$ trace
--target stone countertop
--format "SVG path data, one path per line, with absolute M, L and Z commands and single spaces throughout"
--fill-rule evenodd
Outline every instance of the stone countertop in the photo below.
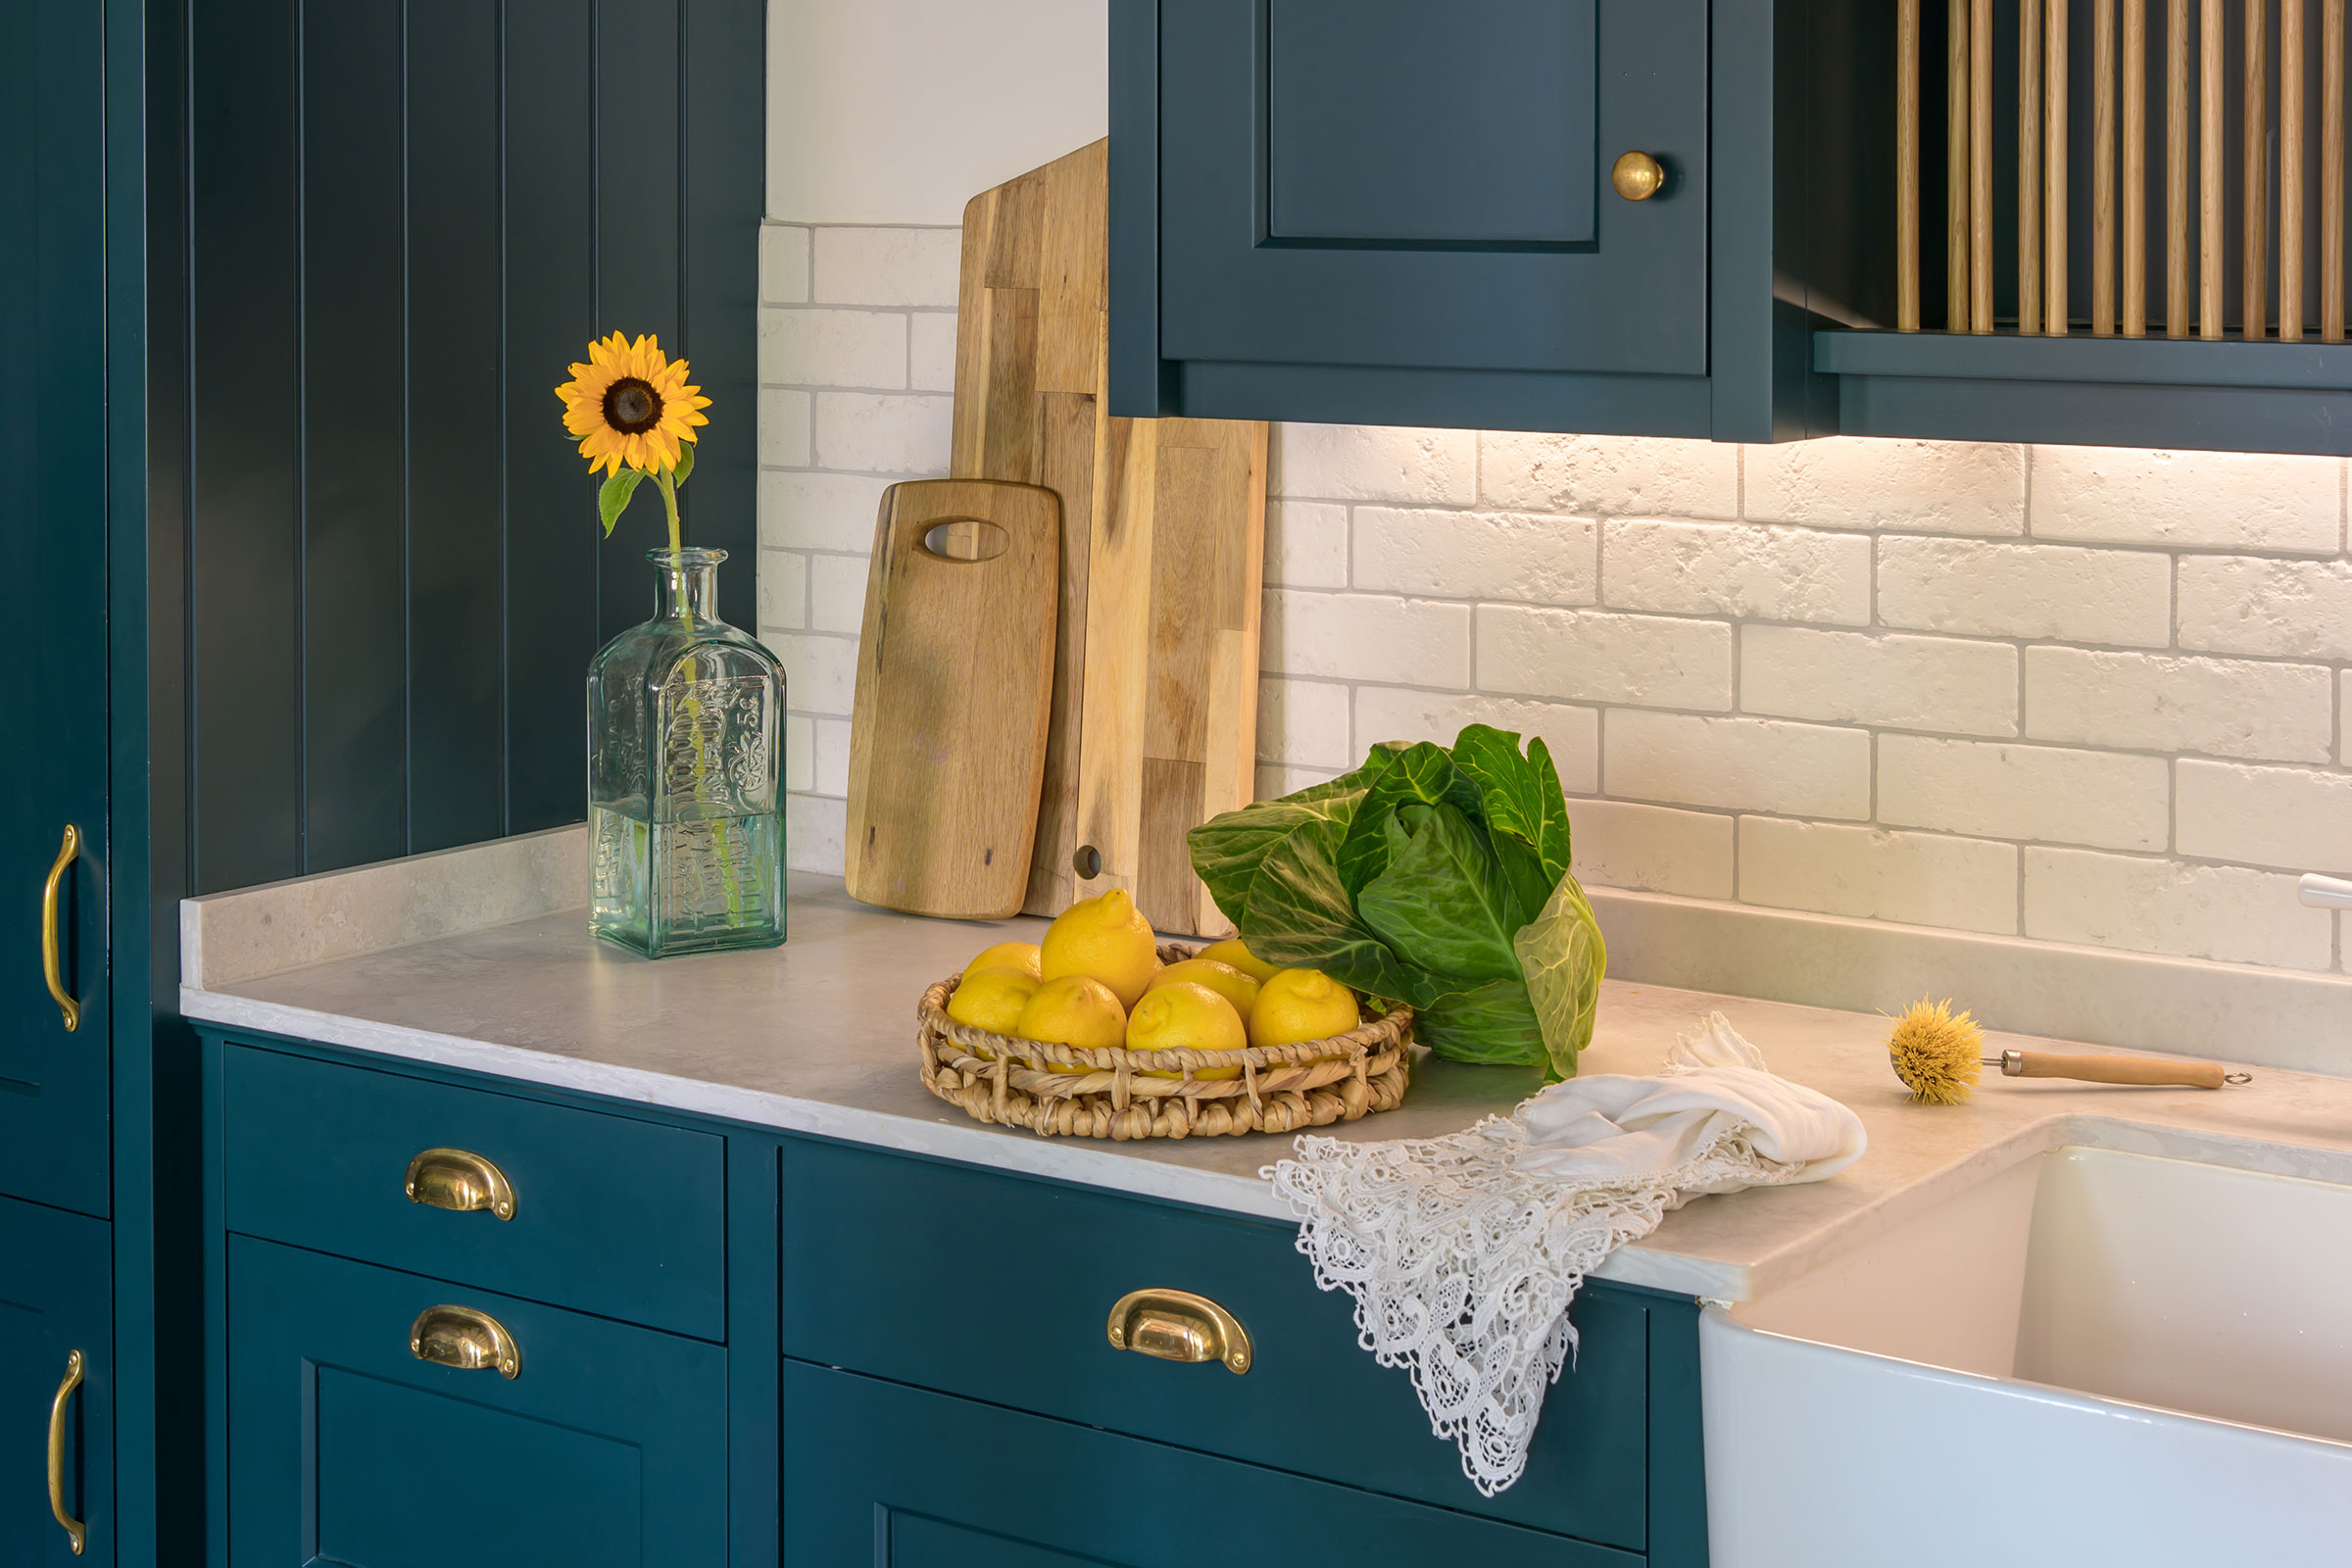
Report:
M 796 874 L 790 881 L 790 943 L 776 950 L 648 961 L 592 940 L 576 907 L 207 985 L 196 934 L 180 1004 L 186 1017 L 768 1127 L 822 1135 L 1265 1217 L 1291 1218 L 1258 1172 L 1291 1148 L 1281 1136 L 1138 1141 L 1054 1140 L 972 1121 L 919 1086 L 913 1009 L 921 991 L 996 940 L 1036 940 L 1045 922 L 967 923 L 904 916 L 852 902 L 837 879 Z M 1870 1152 L 1827 1183 L 1698 1199 L 1608 1260 L 1599 1276 L 1728 1302 L 1755 1298 L 1997 1169 L 2045 1150 L 2082 1142 L 2352 1184 L 2352 1081 L 2264 1068 L 2250 1085 L 2214 1092 L 2119 1088 L 1988 1076 L 1968 1106 L 1912 1105 L 1887 1065 L 1884 1017 L 1608 980 L 1585 1072 L 1653 1073 L 1676 1036 L 1719 1007 L 1779 1072 L 1852 1105 L 1869 1129 Z M 1438 1136 L 1506 1110 L 1540 1086 L 1539 1070 L 1466 1066 L 1423 1057 L 1400 1108 L 1325 1131 L 1351 1141 Z M 318 950 L 318 893 L 333 877 L 281 886 L 313 902 L 253 906 L 239 938 L 283 927 L 297 962 Z M 1986 1050 L 2050 1048 L 2053 1043 L 1993 1033 Z M 253 974 L 270 967 L 243 952 L 238 966 Z

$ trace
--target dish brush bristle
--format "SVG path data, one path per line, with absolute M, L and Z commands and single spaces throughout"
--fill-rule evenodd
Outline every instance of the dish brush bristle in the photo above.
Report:
M 1924 998 L 1896 1019 L 1887 1043 L 1894 1072 L 1910 1090 L 1915 1103 L 1957 1104 L 1967 1102 L 1982 1074 L 1982 1031 L 1968 1011 L 1952 1013 L 1949 1000 L 1933 1004 Z

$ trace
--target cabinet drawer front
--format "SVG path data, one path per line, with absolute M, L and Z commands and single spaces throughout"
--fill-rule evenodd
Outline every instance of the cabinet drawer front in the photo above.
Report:
M 442 1568 L 703 1568 L 725 1562 L 727 1545 L 725 1351 L 708 1344 L 242 1237 L 230 1238 L 228 1252 L 229 1557 L 242 1568 L 291 1568 L 308 1562 L 430 1563 Z M 446 1303 L 488 1314 L 509 1332 L 520 1357 L 517 1377 L 424 1362 L 411 1352 L 410 1332 L 419 1311 Z
M 225 1216 L 231 1230 L 712 1340 L 724 1339 L 724 1139 L 709 1134 L 249 1047 L 229 1046 L 223 1053 Z M 489 1161 L 513 1191 L 513 1218 L 503 1221 L 489 1210 L 456 1211 L 409 1200 L 405 1180 L 413 1157 L 435 1148 L 465 1152 Z
M 867 1561 L 885 1568 L 1295 1568 L 1301 1564 L 1346 1563 L 1355 1568 L 1459 1562 L 1486 1568 L 1640 1568 L 1634 1554 L 1062 1422 L 790 1361 L 784 1375 L 783 1512 L 786 1568 L 825 1568 Z
M 1641 1550 L 1646 1517 L 1647 1313 L 1637 1294 L 1589 1287 L 1572 1314 L 1583 1338 L 1577 1364 L 1551 1391 L 1525 1479 L 1494 1499 L 1482 1499 L 1463 1475 L 1454 1446 L 1434 1438 L 1405 1372 L 1381 1368 L 1359 1348 L 1348 1296 L 1319 1291 L 1291 1228 L 968 1167 L 796 1139 L 782 1152 L 782 1349 L 793 1356 Z M 1254 1351 L 1246 1375 L 1216 1363 L 1179 1364 L 1112 1348 L 1106 1330 L 1111 1305 L 1132 1290 L 1168 1287 L 1208 1297 L 1241 1321 Z

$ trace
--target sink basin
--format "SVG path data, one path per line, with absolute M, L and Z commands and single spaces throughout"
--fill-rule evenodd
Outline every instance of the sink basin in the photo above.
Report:
M 1701 1329 L 1710 1532 L 1714 1568 L 2064 1564 L 2279 1563 L 2352 1560 L 2352 1187 L 2073 1144 L 2020 1160 L 1762 1298 L 1706 1313 Z

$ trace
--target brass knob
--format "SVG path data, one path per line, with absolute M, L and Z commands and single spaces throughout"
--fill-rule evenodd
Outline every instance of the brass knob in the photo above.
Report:
M 1629 201 L 1638 202 L 1646 200 L 1657 194 L 1666 182 L 1666 172 L 1658 160 L 1646 152 L 1637 150 L 1624 153 L 1616 160 L 1611 172 L 1611 183 L 1617 194 Z
M 436 1148 L 419 1152 L 409 1163 L 404 1180 L 405 1193 L 411 1201 L 453 1211 L 490 1210 L 500 1221 L 512 1221 L 517 1204 L 513 1187 L 499 1167 L 484 1156 L 460 1149 Z
M 418 1360 L 464 1370 L 494 1369 L 510 1381 L 519 1376 L 519 1348 L 505 1326 L 485 1312 L 469 1307 L 444 1304 L 427 1307 L 413 1322 L 410 1341 L 412 1354 Z
M 1115 1348 L 1172 1361 L 1191 1363 L 1221 1361 L 1235 1374 L 1246 1374 L 1253 1360 L 1250 1335 L 1230 1312 L 1205 1297 L 1173 1289 L 1146 1289 L 1127 1294 L 1112 1307 L 1108 1321 L 1108 1341 Z

